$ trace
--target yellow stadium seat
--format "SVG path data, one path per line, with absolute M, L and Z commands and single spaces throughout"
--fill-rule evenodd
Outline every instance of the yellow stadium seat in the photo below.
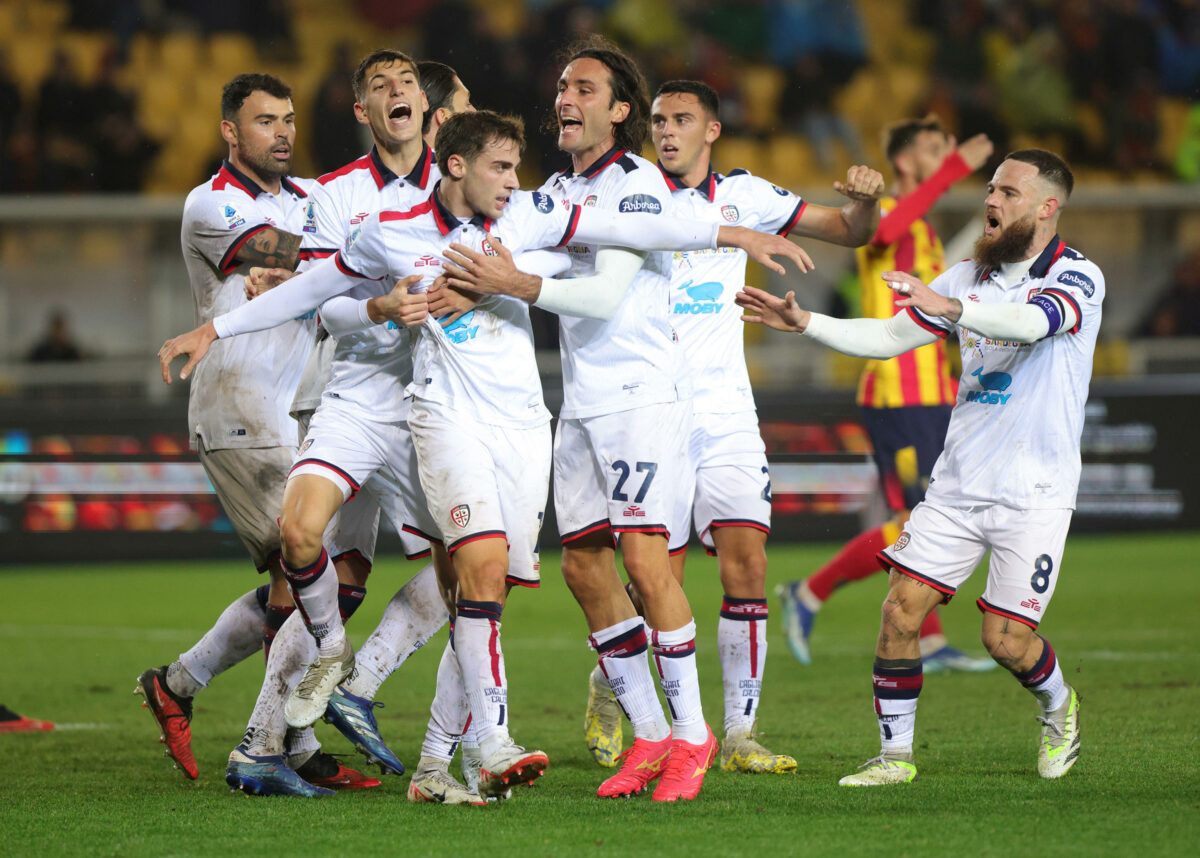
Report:
M 254 43 L 249 37 L 240 33 L 222 32 L 213 34 L 208 38 L 207 50 L 209 61 L 209 69 L 229 79 L 238 74 L 257 71 L 260 63 Z
M 70 17 L 70 4 L 64 0 L 37 0 L 22 4 L 24 22 L 27 32 L 34 32 L 45 35 L 53 35 L 61 31 L 66 25 Z
M 739 76 L 743 101 L 745 126 L 754 131 L 769 132 L 777 130 L 779 123 L 780 101 L 785 82 L 784 73 L 777 67 L 764 65 L 752 64 L 741 69 Z
M 1181 98 L 1161 97 L 1158 101 L 1158 117 L 1160 132 L 1158 155 L 1163 162 L 1173 165 L 1186 128 L 1188 115 L 1193 106 L 1188 100 Z
M 714 144 L 713 155 L 714 169 L 726 174 L 736 168 L 745 169 L 757 175 L 764 175 L 765 160 L 763 144 L 751 138 L 723 136 Z
M 793 189 L 813 183 L 820 173 L 812 146 L 801 136 L 789 134 L 780 134 L 772 137 L 767 147 L 767 167 L 763 177 L 783 187 Z
M 158 73 L 179 80 L 186 79 L 203 67 L 204 61 L 201 38 L 190 32 L 179 31 L 165 34 L 159 38 L 157 57 Z
M 97 81 L 101 60 L 116 47 L 115 39 L 110 34 L 72 31 L 61 35 L 58 39 L 58 45 L 72 57 L 77 73 L 83 82 L 90 85 Z
M 15 81 L 21 89 L 23 97 L 30 100 L 35 100 L 40 86 L 50 69 L 55 46 L 52 37 L 31 32 L 21 39 L 12 43 L 9 47 L 9 67 Z

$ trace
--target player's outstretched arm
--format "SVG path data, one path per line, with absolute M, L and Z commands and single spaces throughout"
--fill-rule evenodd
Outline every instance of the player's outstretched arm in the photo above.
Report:
M 187 379 L 195 367 L 207 352 L 212 342 L 218 337 L 212 320 L 191 331 L 166 341 L 158 352 L 161 375 L 166 384 L 172 384 L 171 364 L 177 356 L 186 355 L 188 359 L 180 372 L 180 379 Z
M 795 299 L 795 291 L 790 291 L 782 298 L 760 289 L 746 285 L 735 297 L 735 303 L 745 311 L 741 317 L 744 322 L 766 325 L 774 329 L 787 332 L 803 333 L 808 324 L 811 313 L 799 307 Z
M 938 340 L 938 335 L 918 325 L 907 312 L 899 313 L 889 319 L 862 319 L 840 320 L 799 308 L 791 291 L 782 299 L 761 290 L 746 286 L 735 298 L 735 302 L 749 312 L 741 317 L 745 322 L 762 323 L 778 330 L 801 333 L 833 349 L 853 356 L 880 359 L 894 357 L 914 348 Z
M 957 299 L 940 296 L 916 278 L 904 272 L 889 271 L 881 275 L 892 289 L 905 297 L 895 302 L 898 307 L 914 307 L 929 316 L 939 316 L 988 338 L 1023 343 L 1034 343 L 1050 334 L 1073 330 L 1078 323 L 1079 319 L 1075 306 L 1052 295 L 1037 295 L 1027 303 L 963 303 Z
M 928 316 L 944 318 L 951 322 L 957 322 L 963 310 L 961 301 L 938 294 L 916 277 L 904 271 L 888 271 L 881 274 L 890 289 L 904 297 L 896 302 L 897 307 L 914 307 Z

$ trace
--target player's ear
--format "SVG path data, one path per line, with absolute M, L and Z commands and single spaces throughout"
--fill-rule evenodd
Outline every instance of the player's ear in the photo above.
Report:
M 238 144 L 238 137 L 237 126 L 235 122 L 228 120 L 222 120 L 220 124 L 220 131 L 223 139 L 231 146 Z
M 1042 219 L 1047 219 L 1056 215 L 1060 208 L 1060 201 L 1055 197 L 1051 196 L 1044 199 L 1042 203 L 1039 207 L 1038 216 Z
M 716 120 L 709 121 L 705 136 L 705 142 L 710 144 L 716 141 L 720 136 L 722 128 L 720 121 Z
M 456 153 L 449 156 L 447 160 L 447 168 L 451 176 L 456 179 L 463 179 L 467 170 L 467 162 L 461 155 Z
M 358 123 L 368 125 L 369 123 L 369 119 L 364 105 L 356 101 L 353 106 L 354 115 Z
M 610 119 L 615 124 L 619 124 L 624 121 L 630 115 L 631 106 L 628 102 L 618 101 L 610 108 Z

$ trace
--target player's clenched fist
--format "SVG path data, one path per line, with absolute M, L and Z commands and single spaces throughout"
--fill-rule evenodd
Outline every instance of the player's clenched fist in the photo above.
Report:
M 207 352 L 212 342 L 218 338 L 212 320 L 202 326 L 180 336 L 167 340 L 158 352 L 161 373 L 164 383 L 172 384 L 172 378 L 170 365 L 176 356 L 187 355 L 188 359 L 180 372 L 180 379 L 187 379 L 195 367 Z
M 400 279 L 388 294 L 367 300 L 367 309 L 369 317 L 376 323 L 393 322 L 398 325 L 409 327 L 422 324 L 428 316 L 428 296 L 424 290 L 418 292 L 411 290 L 423 279 L 419 274 Z
M 279 285 L 294 276 L 295 272 L 280 268 L 268 268 L 255 266 L 251 268 L 248 274 L 244 276 L 244 291 L 246 298 L 250 300 Z
M 882 174 L 876 170 L 862 165 L 855 165 L 848 170 L 846 182 L 834 182 L 834 189 L 845 196 L 853 200 L 870 201 L 878 200 L 884 193 L 885 184 Z

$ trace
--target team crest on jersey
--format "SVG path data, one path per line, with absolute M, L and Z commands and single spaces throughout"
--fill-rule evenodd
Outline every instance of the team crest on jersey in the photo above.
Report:
M 1077 271 L 1070 270 L 1059 275 L 1056 281 L 1081 289 L 1088 298 L 1093 296 L 1095 289 L 1094 282 L 1087 276 Z
M 554 201 L 550 196 L 540 191 L 537 191 L 532 193 L 532 199 L 537 210 L 545 214 L 552 212 L 554 208 Z
M 245 220 L 234 206 L 227 204 L 223 208 L 222 214 L 227 224 L 227 228 L 231 230 L 236 228 L 244 224 Z
M 898 551 L 902 550 L 909 544 L 910 536 L 906 531 L 902 531 L 893 547 L 893 550 Z
M 618 206 L 618 211 L 622 213 L 642 213 L 659 214 L 662 210 L 662 204 L 654 196 L 646 194 L 632 194 L 622 199 Z
M 733 205 L 726 205 L 721 207 L 721 213 L 724 220 L 730 223 L 736 223 L 739 219 L 740 216 L 737 207 Z
M 482 251 L 486 256 L 493 257 L 497 256 L 498 253 L 488 238 L 484 238 L 481 242 L 481 247 Z M 499 240 L 493 238 L 498 245 Z
M 310 199 L 306 204 L 305 211 L 305 216 L 302 231 L 308 233 L 315 233 L 317 229 L 315 221 L 316 217 L 316 207 L 315 202 Z
M 586 197 L 583 203 L 584 206 L 592 207 L 596 206 L 598 200 L 596 195 L 590 195 Z M 568 201 L 564 200 L 564 204 Z
M 465 504 L 460 504 L 452 509 L 450 513 L 451 518 L 454 524 L 461 528 L 465 528 L 470 520 L 470 512 L 469 505 Z

